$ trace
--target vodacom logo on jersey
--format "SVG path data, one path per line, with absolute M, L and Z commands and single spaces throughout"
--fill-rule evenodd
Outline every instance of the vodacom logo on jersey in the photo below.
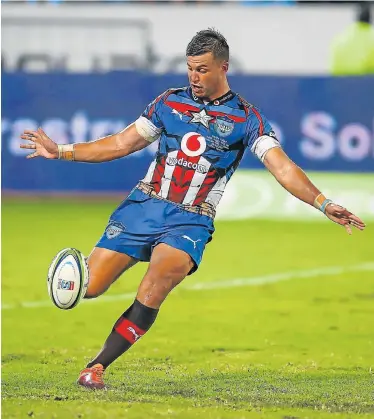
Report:
M 205 166 L 208 162 L 203 158 L 199 157 L 206 149 L 206 141 L 204 137 L 199 134 L 194 132 L 191 132 L 184 135 L 181 142 L 181 149 L 184 155 L 169 155 L 167 159 L 167 164 L 171 166 L 181 166 L 190 169 L 194 170 L 198 173 L 207 174 L 209 165 Z
M 189 132 L 183 136 L 181 143 L 181 148 L 184 153 L 188 156 L 191 157 L 195 157 L 200 155 L 203 154 L 206 149 L 206 142 L 205 138 L 198 133 L 194 132 Z

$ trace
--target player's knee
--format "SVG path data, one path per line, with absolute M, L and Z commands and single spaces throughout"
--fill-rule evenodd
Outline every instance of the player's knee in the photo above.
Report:
M 178 263 L 173 265 L 170 269 L 169 275 L 174 285 L 172 286 L 175 286 L 183 280 L 189 273 L 193 268 L 194 267 L 194 263 L 191 258 L 187 258 L 189 259 L 185 261 L 178 264 Z
M 145 278 L 142 282 L 138 290 L 137 296 L 137 300 L 143 304 L 150 307 L 155 308 L 159 308 L 173 287 L 171 282 L 169 283 L 164 282 L 161 284 L 154 281 L 149 278 Z
M 147 274 L 144 278 L 139 288 L 149 293 L 156 294 L 163 294 L 171 291 L 174 286 L 172 277 L 167 275 L 162 277 L 156 276 L 152 274 Z
M 185 262 L 181 262 L 179 263 L 174 263 L 166 269 L 160 266 L 161 267 L 152 266 L 147 273 L 144 279 L 155 288 L 164 289 L 171 289 L 175 286 L 182 280 L 183 280 L 190 270 L 191 266 Z
M 159 307 L 173 288 L 183 280 L 191 268 L 185 264 L 175 264 L 165 272 L 163 272 L 153 267 L 148 271 L 139 287 L 137 300 L 144 304 L 153 307 Z

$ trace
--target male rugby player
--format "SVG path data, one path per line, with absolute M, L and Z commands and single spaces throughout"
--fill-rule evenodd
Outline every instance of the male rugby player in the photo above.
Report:
M 350 235 L 352 225 L 362 231 L 365 225 L 358 217 L 325 197 L 298 166 L 287 157 L 266 118 L 258 109 L 230 89 L 227 78 L 229 63 L 229 47 L 224 37 L 217 30 L 209 29 L 198 32 L 188 44 L 186 52 L 189 87 L 169 89 L 154 100 L 137 120 L 120 132 L 88 143 L 57 145 L 40 128 L 36 131 L 25 131 L 21 138 L 32 142 L 20 147 L 35 150 L 28 158 L 43 157 L 49 159 L 60 159 L 81 162 L 101 163 L 121 158 L 146 147 L 159 139 L 159 147 L 146 175 L 112 214 L 105 232 L 88 257 L 89 282 L 85 298 L 95 298 L 103 294 L 122 273 L 139 261 L 149 261 L 149 267 L 139 286 L 135 300 L 116 322 L 101 351 L 80 373 L 78 383 L 86 388 L 99 389 L 104 388 L 103 376 L 104 370 L 148 331 L 156 319 L 160 306 L 173 288 L 199 267 L 206 244 L 211 240 L 214 229 L 213 223 L 216 207 L 221 198 L 227 183 L 238 166 L 247 147 L 255 154 L 283 187 L 299 199 L 323 212 L 330 220 L 345 227 Z

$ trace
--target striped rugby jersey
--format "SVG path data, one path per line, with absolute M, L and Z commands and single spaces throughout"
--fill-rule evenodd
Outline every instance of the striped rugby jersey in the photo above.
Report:
M 142 181 L 150 186 L 162 198 L 178 204 L 197 206 L 204 204 L 215 209 L 221 198 L 227 183 L 238 166 L 247 147 L 263 161 L 266 152 L 273 147 L 281 147 L 270 124 L 259 110 L 232 91 L 211 102 L 205 102 L 195 96 L 190 87 L 168 89 L 148 105 L 140 118 L 135 122 L 138 132 L 149 141 L 159 140 L 159 146 L 155 158 L 151 164 L 145 177 Z

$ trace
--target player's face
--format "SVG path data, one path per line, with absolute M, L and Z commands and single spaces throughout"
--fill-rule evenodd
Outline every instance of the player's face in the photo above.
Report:
M 224 61 L 215 60 L 212 53 L 207 53 L 199 56 L 188 56 L 187 60 L 188 76 L 190 85 L 195 96 L 202 98 L 206 98 L 210 100 L 226 92 L 220 92 L 226 81 L 226 74 L 228 67 L 228 63 Z

